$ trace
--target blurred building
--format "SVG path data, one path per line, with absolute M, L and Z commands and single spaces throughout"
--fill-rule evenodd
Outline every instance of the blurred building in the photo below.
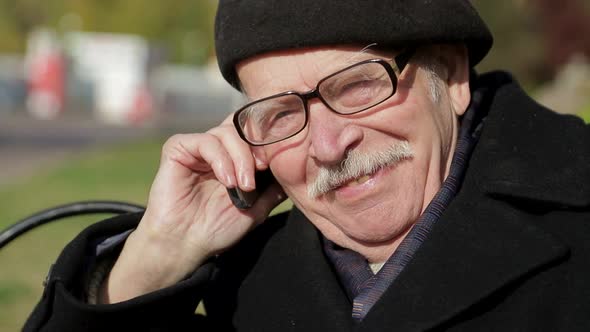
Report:
M 24 66 L 24 61 L 22 55 L 16 54 L 0 54 L 0 116 L 5 115 L 12 115 L 15 113 L 24 111 L 25 104 L 27 93 L 27 87 L 25 75 L 23 70 Z
M 155 94 L 155 99 L 160 111 L 158 115 L 160 121 L 179 127 L 190 129 L 208 128 L 220 123 L 226 117 L 235 110 L 242 101 L 242 95 L 229 86 L 223 79 L 215 61 L 211 61 L 208 66 L 203 67 L 169 64 L 157 67 L 151 75 L 150 84 Z
M 152 96 L 147 84 L 149 71 L 148 62 L 150 49 L 147 41 L 136 35 L 78 32 L 72 32 L 65 35 L 65 43 L 71 66 L 70 74 L 72 80 L 86 83 L 92 90 L 92 101 L 93 111 L 98 119 L 110 123 L 120 124 L 139 123 L 145 121 L 153 116 L 154 108 Z
M 44 119 L 54 119 L 63 116 L 73 116 L 93 118 L 105 123 L 121 125 L 163 125 L 206 128 L 216 124 L 236 108 L 241 100 L 241 95 L 233 90 L 222 78 L 214 60 L 207 66 L 175 65 L 166 62 L 166 51 L 155 47 L 141 36 L 126 34 L 71 31 L 60 37 L 50 29 L 40 28 L 31 33 L 28 42 L 27 52 L 24 58 L 18 56 L 0 57 L 0 69 L 14 69 L 0 71 L 0 109 L 5 107 L 4 113 L 14 113 L 26 108 L 31 116 Z

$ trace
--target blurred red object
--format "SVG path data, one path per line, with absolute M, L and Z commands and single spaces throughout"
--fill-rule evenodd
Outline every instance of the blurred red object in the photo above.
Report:
M 62 54 L 58 52 L 45 52 L 38 55 L 31 60 L 28 79 L 29 87 L 27 104 L 30 111 L 36 116 L 41 118 L 50 119 L 58 117 L 64 111 L 65 97 L 65 61 Z
M 153 110 L 154 106 L 153 99 L 152 95 L 147 87 L 144 86 L 139 88 L 135 96 L 133 101 L 132 108 L 128 114 L 128 122 L 134 125 L 138 125 L 143 123 L 150 119 L 153 114 Z

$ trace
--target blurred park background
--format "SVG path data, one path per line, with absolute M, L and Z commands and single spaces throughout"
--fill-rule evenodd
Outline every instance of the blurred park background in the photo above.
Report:
M 157 168 L 161 143 L 172 133 L 203 131 L 225 118 L 240 101 L 239 95 L 230 89 L 218 74 L 213 45 L 213 20 L 217 1 L 210 0 L 0 0 L 0 230 L 37 211 L 60 204 L 83 200 L 106 199 L 145 204 L 150 184 Z M 495 34 L 495 45 L 491 53 L 477 68 L 480 72 L 496 69 L 510 70 L 536 100 L 560 112 L 579 115 L 590 123 L 590 0 L 472 0 Z M 42 282 L 50 265 L 64 245 L 85 226 L 107 216 L 102 215 L 64 220 L 31 231 L 0 250 L 0 331 L 18 331 L 42 292 Z

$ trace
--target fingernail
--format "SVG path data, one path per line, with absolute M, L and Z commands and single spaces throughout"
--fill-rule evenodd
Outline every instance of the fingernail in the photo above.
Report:
M 245 189 L 254 189 L 254 185 L 252 182 L 251 178 L 249 177 L 244 173 L 243 172 L 240 176 L 240 181 L 242 185 Z
M 228 174 L 226 174 L 225 179 L 226 188 L 227 187 L 231 187 L 229 188 L 236 187 L 236 184 L 234 178 Z

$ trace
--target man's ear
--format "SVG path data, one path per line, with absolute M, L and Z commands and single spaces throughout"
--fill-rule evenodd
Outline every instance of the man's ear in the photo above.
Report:
M 457 116 L 462 115 L 466 110 L 470 102 L 471 94 L 469 83 L 469 63 L 467 49 L 464 45 L 440 45 L 440 60 L 446 69 L 446 76 L 444 78 L 448 87 L 450 101 Z

